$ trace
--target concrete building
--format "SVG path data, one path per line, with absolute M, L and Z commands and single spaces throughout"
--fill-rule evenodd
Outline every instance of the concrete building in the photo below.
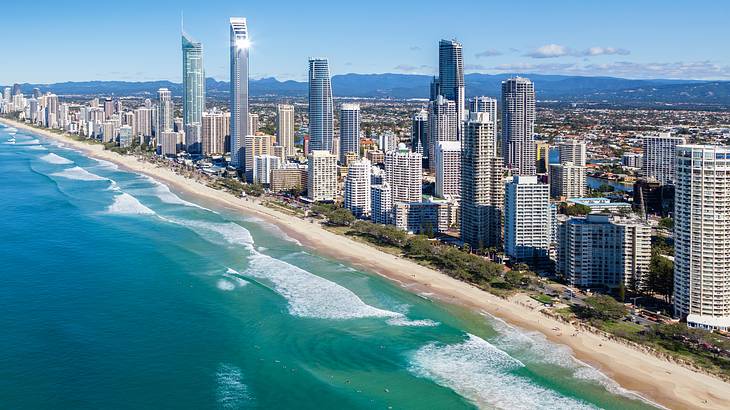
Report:
M 456 104 L 452 101 L 447 99 L 442 96 L 437 96 L 436 100 L 429 103 L 429 110 L 428 115 L 429 123 L 428 127 L 429 137 L 429 149 L 428 156 L 430 169 L 435 169 L 435 152 L 438 141 L 458 141 L 458 117 Z
M 594 288 L 598 287 L 617 288 L 622 284 L 629 289 L 642 287 L 648 273 L 651 255 L 651 227 L 637 220 L 615 218 L 600 214 L 590 214 L 585 217 L 571 217 L 558 226 L 558 255 L 557 272 L 565 278 L 571 286 L 586 288 Z
M 460 206 L 461 218 L 460 227 L 461 239 L 475 249 L 497 246 L 501 243 L 501 225 L 504 189 L 502 160 L 499 156 L 494 155 L 497 142 L 494 138 L 494 131 L 495 123 L 490 120 L 488 113 L 471 113 L 470 118 L 465 127 L 464 138 L 462 142 L 462 181 Z
M 129 125 L 124 125 L 119 128 L 119 147 L 130 147 L 133 142 L 133 136 L 132 127 Z
M 428 115 L 428 111 L 422 109 L 415 113 L 412 119 L 411 136 L 411 151 L 421 154 L 424 160 L 428 160 L 428 128 L 429 124 Z
M 527 79 L 519 77 L 515 77 L 502 82 L 502 151 L 505 167 L 513 173 L 523 175 L 532 175 L 536 174 L 535 165 L 536 159 L 534 139 L 535 107 L 535 91 L 533 83 Z
M 586 196 L 586 167 L 582 166 L 578 166 L 570 162 L 557 164 L 550 164 L 550 190 L 551 196 L 558 198 L 581 198 Z
M 451 198 L 459 197 L 461 189 L 461 143 L 458 141 L 439 141 L 435 151 L 436 155 L 435 159 L 436 169 L 435 175 L 436 179 L 435 188 L 435 195 L 442 198 L 452 197 Z
M 260 184 L 266 187 L 270 186 L 272 171 L 279 168 L 281 164 L 280 158 L 272 155 L 267 155 L 257 155 L 254 157 L 253 178 L 253 182 Z
M 273 155 L 273 148 L 275 140 L 274 136 L 262 134 L 257 135 L 247 135 L 245 139 L 245 170 L 244 174 L 247 181 L 251 182 L 253 179 L 254 157 L 264 155 Z
M 179 133 L 172 131 L 165 131 L 160 134 L 158 144 L 159 154 L 165 156 L 175 156 L 178 151 L 178 145 Z
M 357 218 L 370 217 L 371 211 L 371 163 L 366 158 L 352 162 L 348 167 L 347 177 L 345 178 L 344 201 L 344 207 L 352 212 Z
M 344 164 L 347 153 L 356 153 L 358 156 L 360 152 L 360 106 L 357 104 L 351 104 L 347 103 L 340 106 L 340 140 L 338 153 L 339 153 L 338 159 L 341 164 Z
M 669 184 L 673 184 L 676 153 L 676 146 L 685 143 L 685 139 L 681 137 L 672 137 L 670 133 L 661 133 L 657 136 L 645 136 L 643 140 L 643 162 L 642 175 L 645 177 L 654 178 L 664 185 Z
M 550 162 L 549 164 L 549 153 L 550 147 L 548 143 L 544 141 L 536 141 L 536 174 L 547 174 L 549 171 Z
M 399 202 L 394 204 L 395 226 L 400 229 L 412 234 L 423 234 L 432 235 L 438 233 L 444 233 L 448 231 L 450 218 L 449 209 L 449 204 L 443 201 L 424 201 L 422 202 Z
M 600 197 L 596 198 L 589 198 L 573 197 L 566 200 L 569 205 L 582 205 L 590 208 L 590 213 L 619 213 L 623 211 L 631 211 L 631 204 L 624 202 L 613 202 L 608 198 L 604 198 Z
M 371 221 L 375 223 L 384 224 L 392 224 L 394 216 L 393 213 L 393 201 L 392 190 L 387 181 L 380 184 L 371 185 Z
M 271 185 L 270 189 L 274 192 L 280 192 L 290 190 L 294 190 L 300 192 L 304 191 L 307 187 L 308 171 L 306 166 L 291 163 L 289 164 L 283 164 L 281 168 L 272 170 L 271 177 Z
M 535 266 L 542 266 L 546 264 L 549 258 L 550 238 L 550 203 L 549 186 L 538 182 L 537 176 L 515 176 L 512 181 L 506 184 L 504 212 L 505 216 L 504 239 L 505 253 L 514 260 L 525 261 Z
M 277 104 L 276 131 L 277 143 L 284 148 L 284 153 L 286 157 L 292 157 L 296 154 L 294 136 L 294 106 L 287 104 Z
M 676 178 L 671 179 L 675 185 L 674 238 L 675 242 L 674 301 L 675 316 L 687 320 L 688 325 L 707 329 L 730 330 L 730 239 L 730 164 L 730 147 L 702 145 L 678 145 L 676 149 Z
M 174 108 L 171 91 L 166 88 L 160 88 L 158 91 L 158 120 L 156 130 L 156 136 L 160 136 L 164 132 L 170 132 L 174 130 L 173 126 L 174 116 Z
M 309 130 L 310 134 L 309 151 L 322 150 L 332 152 L 332 148 L 334 135 L 333 125 L 333 104 L 331 83 L 328 60 L 319 58 L 309 58 L 309 109 Z
M 643 168 L 643 154 L 640 154 L 631 152 L 627 152 L 622 155 L 622 165 L 626 167 L 635 168 L 639 169 Z
M 470 113 L 483 112 L 488 113 L 490 120 L 495 124 L 494 129 L 494 140 L 498 141 L 497 129 L 498 115 L 498 104 L 496 99 L 490 97 L 484 96 L 478 96 L 470 100 Z M 497 156 L 497 147 L 495 143 L 495 150 L 494 155 Z M 464 119 L 466 122 L 467 118 Z
M 308 198 L 313 201 L 334 201 L 337 194 L 337 157 L 328 151 L 322 150 L 314 150 L 308 156 Z
M 246 172 L 245 140 L 246 136 L 253 134 L 249 128 L 249 55 L 250 41 L 246 18 L 234 17 L 230 19 L 230 103 L 231 117 L 230 121 L 231 129 L 230 133 L 231 143 L 231 165 Z
M 585 166 L 587 161 L 586 148 L 586 143 L 578 141 L 574 139 L 571 139 L 558 144 L 559 160 L 560 163 L 565 163 L 570 162 L 578 166 Z
M 202 151 L 204 155 L 224 154 L 227 150 L 225 145 L 227 136 L 229 136 L 230 128 L 230 112 L 211 111 L 203 113 L 202 118 L 202 127 L 201 131 Z
M 385 162 L 386 180 L 391 187 L 393 202 L 417 202 L 421 201 L 422 189 L 422 178 L 421 155 L 408 150 L 402 142 L 397 150 L 387 152 L 385 156 Z

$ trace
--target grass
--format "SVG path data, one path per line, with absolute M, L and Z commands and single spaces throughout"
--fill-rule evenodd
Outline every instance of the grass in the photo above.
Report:
M 553 303 L 553 299 L 549 296 L 542 293 L 538 294 L 530 295 L 531 298 L 543 304 L 551 304 Z

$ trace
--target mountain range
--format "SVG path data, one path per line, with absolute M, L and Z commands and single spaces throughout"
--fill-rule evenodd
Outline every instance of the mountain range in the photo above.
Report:
M 517 74 L 531 79 L 535 85 L 538 100 L 542 102 L 582 103 L 604 105 L 701 107 L 730 108 L 730 81 L 670 80 L 642 80 L 606 77 L 524 74 Z M 432 77 L 427 75 L 386 73 L 382 74 L 345 74 L 332 76 L 332 85 L 334 97 L 387 98 L 400 99 L 427 98 Z M 61 95 L 133 95 L 154 97 L 158 88 L 166 87 L 176 95 L 182 95 L 182 84 L 163 80 L 142 82 L 110 81 L 66 82 L 50 84 L 21 84 L 22 91 L 29 94 L 36 86 L 43 92 L 49 91 Z M 274 78 L 263 78 L 250 81 L 250 96 L 307 97 L 307 82 L 281 81 Z M 501 82 L 516 74 L 485 74 L 474 73 L 465 75 L 467 97 L 478 95 L 499 96 Z M 212 98 L 225 98 L 229 87 L 228 82 L 206 78 L 207 95 Z

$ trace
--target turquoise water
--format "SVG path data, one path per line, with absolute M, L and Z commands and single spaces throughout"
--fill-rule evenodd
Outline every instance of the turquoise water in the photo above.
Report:
M 310 252 L 270 224 L 205 203 L 198 205 L 150 179 L 89 158 L 37 136 L 10 128 L 0 128 L 0 259 L 0 308 L 0 408 L 301 408 L 426 408 L 430 409 L 489 408 L 589 408 L 636 409 L 650 407 L 619 388 L 596 371 L 573 361 L 568 350 L 550 343 L 539 335 L 512 328 L 499 321 L 413 295 L 382 279 Z

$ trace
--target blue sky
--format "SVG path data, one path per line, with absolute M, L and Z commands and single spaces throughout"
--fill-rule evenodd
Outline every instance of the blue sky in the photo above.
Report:
M 80 0 L 70 2 L 41 0 L 34 2 L 7 2 L 0 7 L 0 83 L 102 80 L 180 80 L 180 11 L 184 11 L 186 32 L 204 43 L 206 75 L 223 81 L 228 79 L 228 17 L 247 16 L 252 39 L 251 72 L 253 78 L 270 77 L 305 80 L 308 56 L 329 57 L 333 74 L 398 72 L 432 74 L 436 71 L 438 39 L 455 38 L 463 43 L 466 72 L 599 75 L 642 78 L 730 79 L 730 22 L 730 1 L 643 0 L 581 1 L 428 1 L 312 1 L 266 0 L 224 1 L 210 0 L 184 1 L 128 0 L 114 3 Z

